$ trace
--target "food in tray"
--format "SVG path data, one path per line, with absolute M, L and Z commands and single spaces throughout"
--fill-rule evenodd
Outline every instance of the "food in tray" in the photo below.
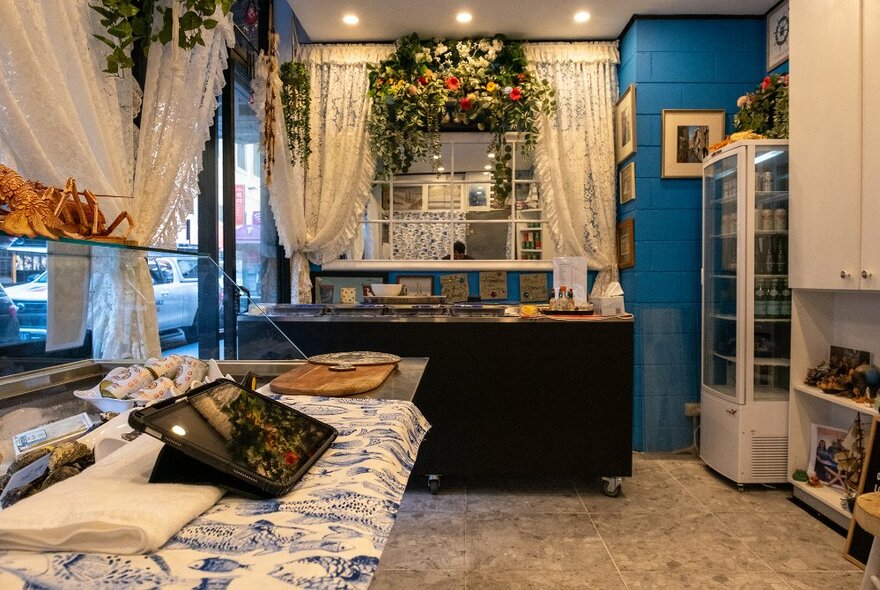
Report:
M 15 171 L 0 162 L 0 213 L 6 213 L 2 218 L 3 229 L 9 234 L 33 238 L 40 236 L 51 239 L 58 239 L 62 237 L 108 241 L 125 241 L 136 224 L 125 210 L 108 226 L 98 204 L 97 197 L 90 190 L 78 191 L 74 178 L 68 178 L 64 189 L 26 180 Z M 111 236 L 123 220 L 127 222 L 127 231 L 121 236 Z
M 145 367 L 138 365 L 134 365 L 127 367 L 118 367 L 110 371 L 105 378 L 100 383 L 98 387 L 100 394 L 104 397 L 119 399 L 125 398 L 136 391 L 147 385 L 154 377 L 152 372 Z
M 59 482 L 78 474 L 94 463 L 94 453 L 89 447 L 78 441 L 66 441 L 50 447 L 45 447 L 21 454 L 8 468 L 6 474 L 0 477 L 0 508 L 6 508 L 22 499 L 35 494 Z

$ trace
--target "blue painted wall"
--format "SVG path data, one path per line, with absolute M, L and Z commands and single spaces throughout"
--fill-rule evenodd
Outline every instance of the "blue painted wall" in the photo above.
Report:
M 620 273 L 627 309 L 635 314 L 634 405 L 634 447 L 640 451 L 670 450 L 688 447 L 692 439 L 691 420 L 684 416 L 684 402 L 699 401 L 700 348 L 701 184 L 699 179 L 661 179 L 661 113 L 663 109 L 725 109 L 729 134 L 738 97 L 755 88 L 766 74 L 764 18 L 748 19 L 637 19 L 621 39 L 620 94 L 631 84 L 636 84 L 636 199 L 619 207 L 618 220 L 634 218 L 635 266 Z

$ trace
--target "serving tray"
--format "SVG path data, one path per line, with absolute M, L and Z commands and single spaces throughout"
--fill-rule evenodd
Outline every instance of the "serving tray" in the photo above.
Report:
M 445 303 L 446 296 L 418 295 L 402 295 L 400 296 L 364 296 L 363 298 L 365 303 L 392 305 L 435 304 Z

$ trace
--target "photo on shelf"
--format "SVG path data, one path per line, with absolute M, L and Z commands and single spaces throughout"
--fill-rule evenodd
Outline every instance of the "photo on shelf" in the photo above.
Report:
M 832 345 L 830 348 L 829 363 L 830 367 L 837 370 L 842 373 L 847 373 L 852 369 L 864 364 L 869 364 L 871 355 L 869 351 L 864 351 Z
M 847 436 L 848 430 L 823 425 L 811 424 L 811 438 L 810 457 L 807 471 L 810 476 L 814 476 L 823 485 L 843 490 L 845 486 L 846 470 L 836 461 L 835 454 L 845 451 L 845 440 Z

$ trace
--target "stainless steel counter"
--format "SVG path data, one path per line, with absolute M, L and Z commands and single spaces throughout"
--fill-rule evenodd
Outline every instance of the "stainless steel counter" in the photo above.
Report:
M 279 315 L 264 316 L 260 315 L 242 315 L 238 317 L 238 323 L 256 322 L 265 323 L 267 318 L 274 322 L 372 322 L 395 323 L 472 323 L 476 322 L 499 323 L 548 323 L 557 325 L 567 323 L 632 323 L 632 317 L 622 318 L 610 316 L 606 318 L 586 320 L 580 322 L 572 320 L 557 320 L 546 317 L 525 318 L 504 316 L 490 317 L 471 316 L 467 317 L 439 316 L 409 316 L 381 315 L 373 316 L 361 315 L 343 316 L 327 315 L 313 316 Z

